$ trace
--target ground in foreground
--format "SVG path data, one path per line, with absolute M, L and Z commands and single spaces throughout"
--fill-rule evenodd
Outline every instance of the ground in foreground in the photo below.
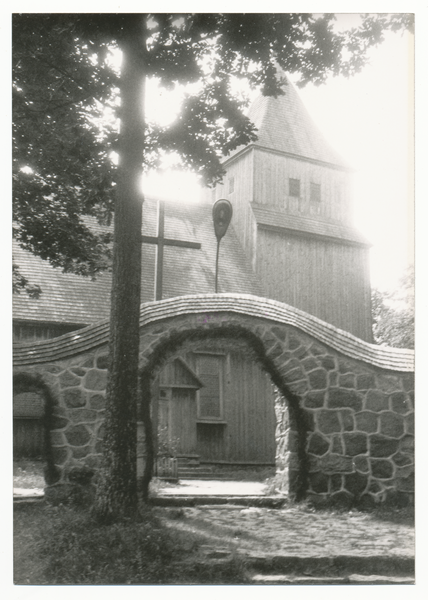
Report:
M 274 509 L 224 505 L 175 508 L 161 507 L 146 509 L 140 522 L 123 522 L 108 526 L 95 524 L 86 509 L 60 506 L 55 508 L 40 501 L 15 506 L 14 545 L 14 580 L 16 584 L 225 584 L 280 583 L 285 570 L 288 577 L 304 576 L 317 582 L 334 583 L 339 576 L 351 583 L 356 582 L 354 575 L 391 577 L 390 583 L 403 582 L 397 576 L 411 576 L 414 546 L 413 514 L 408 510 L 377 511 L 373 513 L 314 511 L 304 505 Z

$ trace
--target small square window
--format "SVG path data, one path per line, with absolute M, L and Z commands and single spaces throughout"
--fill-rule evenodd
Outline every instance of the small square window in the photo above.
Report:
M 312 183 L 311 181 L 310 188 L 310 199 L 311 201 L 320 202 L 321 200 L 321 186 L 320 184 Z
M 289 178 L 289 195 L 295 197 L 300 197 L 300 181 L 299 179 Z

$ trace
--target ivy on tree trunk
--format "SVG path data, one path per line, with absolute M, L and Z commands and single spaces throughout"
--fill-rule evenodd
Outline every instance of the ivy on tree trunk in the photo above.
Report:
M 149 497 L 149 485 L 152 478 L 154 461 L 155 456 L 153 428 L 150 409 L 151 405 L 151 379 L 149 375 L 145 375 L 141 377 L 140 385 L 141 401 L 141 417 L 144 426 L 145 444 L 145 466 L 143 475 L 141 481 L 141 488 L 142 498 L 144 502 L 147 502 Z
M 137 477 L 136 468 L 139 323 L 141 280 L 141 231 L 143 198 L 141 188 L 144 141 L 144 41 L 143 20 L 130 15 L 125 24 L 122 47 L 123 54 L 120 83 L 121 94 L 119 152 L 120 158 L 114 224 L 113 273 L 111 304 L 109 360 L 104 441 L 104 464 L 101 472 L 94 509 L 98 517 L 106 519 L 123 514 L 133 514 L 137 508 Z

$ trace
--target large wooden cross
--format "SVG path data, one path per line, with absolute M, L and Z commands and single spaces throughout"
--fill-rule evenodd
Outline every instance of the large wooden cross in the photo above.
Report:
M 141 239 L 142 243 L 157 244 L 156 263 L 155 294 L 155 300 L 162 300 L 163 267 L 163 254 L 164 246 L 171 246 L 197 249 L 201 249 L 201 244 L 199 243 L 180 240 L 170 239 L 164 237 L 164 214 L 165 210 L 164 201 L 158 201 L 158 217 L 157 236 L 150 236 L 142 235 Z

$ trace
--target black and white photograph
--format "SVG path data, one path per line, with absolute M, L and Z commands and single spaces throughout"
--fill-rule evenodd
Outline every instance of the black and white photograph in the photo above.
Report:
M 199 11 L 135 3 L 57 7 L 44 3 L 13 8 L 3 19 L 10 31 L 12 168 L 10 258 L 13 276 L 10 393 L 13 466 L 13 561 L 8 583 L 19 598 L 36 598 L 43 594 L 103 593 L 89 586 L 106 586 L 106 593 L 168 593 L 216 593 L 211 586 L 225 586 L 232 593 L 257 593 L 257 586 L 269 586 L 268 593 L 355 593 L 416 594 L 424 573 L 415 564 L 415 384 L 415 40 L 424 35 L 412 2 L 398 10 L 335 12 L 279 12 L 288 5 L 245 6 L 199 5 Z

